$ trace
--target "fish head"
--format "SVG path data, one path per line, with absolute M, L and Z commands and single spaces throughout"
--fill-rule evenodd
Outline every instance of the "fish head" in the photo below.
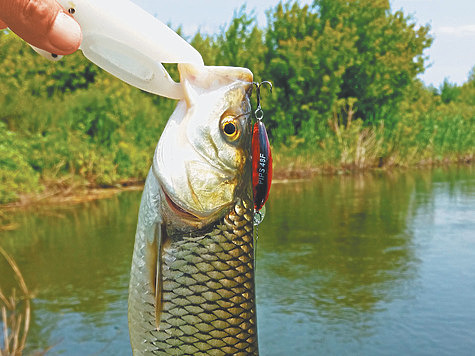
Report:
M 162 216 L 168 225 L 173 225 L 180 230 L 202 228 L 224 215 L 237 200 L 242 198 L 243 194 L 247 194 L 252 183 L 251 172 L 251 109 L 249 97 L 252 87 L 252 74 L 248 69 L 231 67 L 196 66 L 187 64 L 179 64 L 180 77 L 186 97 L 178 103 L 163 132 L 156 149 L 152 166 L 154 174 L 161 187 L 162 209 Z

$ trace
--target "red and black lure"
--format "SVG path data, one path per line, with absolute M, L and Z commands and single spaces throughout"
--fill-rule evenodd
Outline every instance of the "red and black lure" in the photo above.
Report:
M 263 207 L 268 198 L 272 180 L 272 158 L 270 146 L 265 126 L 261 120 L 259 120 L 254 124 L 252 142 L 252 158 L 254 206 L 255 210 L 258 211 Z
M 272 158 L 270 144 L 264 123 L 262 122 L 263 114 L 260 103 L 260 86 L 267 83 L 270 87 L 271 92 L 272 90 L 272 83 L 265 81 L 259 84 L 255 83 L 257 91 L 257 108 L 255 112 L 256 122 L 253 127 L 252 146 L 252 174 L 254 201 L 254 206 L 255 212 L 259 212 L 261 210 L 268 198 L 272 180 Z

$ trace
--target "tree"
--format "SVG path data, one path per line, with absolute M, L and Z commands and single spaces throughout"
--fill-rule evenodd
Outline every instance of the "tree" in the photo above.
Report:
M 460 94 L 457 101 L 460 102 L 464 103 L 468 105 L 475 106 L 475 65 L 471 70 L 469 74 L 467 82 L 464 83 L 460 88 Z
M 263 43 L 263 32 L 257 27 L 255 13 L 247 14 L 244 6 L 234 13 L 234 17 L 231 22 L 227 30 L 222 34 L 218 36 L 215 42 L 215 46 L 219 49 L 216 54 L 215 63 L 218 65 L 229 65 L 249 68 L 254 73 L 262 73 L 263 67 L 263 58 L 265 51 L 265 47 Z
M 432 40 L 428 35 L 429 27 L 423 26 L 416 28 L 410 17 L 406 17 L 399 11 L 392 13 L 387 0 L 315 0 L 312 6 L 300 6 L 297 2 L 281 4 L 267 14 L 269 25 L 266 32 L 265 77 L 275 83 L 275 92 L 273 96 L 270 123 L 270 135 L 279 142 L 292 135 L 298 135 L 312 141 L 319 135 L 319 126 L 324 125 L 341 103 L 350 101 L 355 104 L 351 113 L 364 120 L 380 116 L 381 112 L 394 112 L 418 74 L 424 71 L 424 49 L 430 45 Z M 349 109 L 341 106 L 338 110 Z
M 460 94 L 460 88 L 454 83 L 450 83 L 447 78 L 445 78 L 443 84 L 441 85 L 439 90 L 440 92 L 441 99 L 443 103 L 447 104 L 453 101 L 455 101 Z
M 338 24 L 334 27 L 323 22 L 315 8 L 307 6 L 300 7 L 298 3 L 278 5 L 273 12 L 268 13 L 269 27 L 266 34 L 266 45 L 268 49 L 266 57 L 266 74 L 275 82 L 276 92 L 273 98 L 274 111 L 270 127 L 272 136 L 280 141 L 289 136 L 299 134 L 310 139 L 316 135 L 318 124 L 329 115 L 341 89 L 343 72 L 354 62 L 354 30 Z
M 340 97 L 355 97 L 358 101 L 358 115 L 363 119 L 379 116 L 380 109 L 388 112 L 387 108 L 396 109 L 405 92 L 415 79 L 417 75 L 425 70 L 424 63 L 426 58 L 422 52 L 432 44 L 432 39 L 429 35 L 430 26 L 421 26 L 417 28 L 411 17 L 406 17 L 400 10 L 392 13 L 388 0 L 315 0 L 314 4 L 320 11 L 321 20 L 333 26 L 340 24 L 345 28 L 352 28 L 355 32 L 354 48 L 356 52 L 353 64 L 347 68 L 344 74 L 341 88 Z

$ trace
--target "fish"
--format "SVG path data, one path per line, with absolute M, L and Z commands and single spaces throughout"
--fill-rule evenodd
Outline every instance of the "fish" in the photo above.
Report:
M 255 293 L 253 216 L 254 212 L 251 147 L 252 132 L 250 99 L 253 77 L 249 69 L 236 67 L 202 66 L 180 63 L 178 67 L 185 97 L 178 102 L 158 142 L 145 184 L 139 211 L 130 278 L 128 312 L 130 341 L 134 355 L 258 355 L 258 346 Z

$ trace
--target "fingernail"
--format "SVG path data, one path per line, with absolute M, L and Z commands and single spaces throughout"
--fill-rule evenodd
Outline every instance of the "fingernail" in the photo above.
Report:
M 72 18 L 63 12 L 59 12 L 53 24 L 51 31 L 49 35 L 50 43 L 54 46 L 61 52 L 72 52 L 76 50 L 79 46 L 81 42 L 82 38 L 81 28 L 77 22 Z

